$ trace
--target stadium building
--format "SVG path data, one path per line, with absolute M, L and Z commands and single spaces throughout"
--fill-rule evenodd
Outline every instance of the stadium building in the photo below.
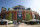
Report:
M 31 19 L 39 19 L 39 13 L 36 12 L 31 10 L 30 10 L 30 8 L 25 9 L 25 7 L 21 5 L 18 5 L 18 6 L 14 6 L 15 7 L 10 8 L 6 11 L 6 8 L 2 7 L 2 9 L 1 9 L 0 17 L 1 17 L 0 19 L 7 19 L 8 16 L 10 16 L 12 20 L 21 20 L 22 21 L 22 20 L 26 20 L 27 14 L 30 14 L 30 17 Z M 10 13 L 11 13 L 11 14 Z M 9 14 L 10 14 L 10 15 Z M 11 16 L 10 16 L 11 15 Z M 10 18 L 9 19 L 10 19 Z

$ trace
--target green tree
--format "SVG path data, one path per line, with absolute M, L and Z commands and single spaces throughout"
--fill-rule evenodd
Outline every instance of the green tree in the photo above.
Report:
M 30 13 L 26 13 L 26 21 L 32 20 L 31 19 Z
M 11 13 L 7 16 L 7 20 L 12 20 L 12 13 Z
M 31 8 L 27 8 L 26 10 L 31 10 Z

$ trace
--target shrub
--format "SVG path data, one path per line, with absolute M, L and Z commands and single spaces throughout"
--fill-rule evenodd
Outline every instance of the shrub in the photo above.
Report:
M 26 21 L 32 20 L 31 19 L 30 13 L 26 13 Z
M 7 16 L 7 20 L 12 20 L 12 14 L 11 13 Z

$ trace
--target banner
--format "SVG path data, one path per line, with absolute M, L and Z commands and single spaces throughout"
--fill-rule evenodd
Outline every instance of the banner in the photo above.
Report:
M 17 11 L 17 19 L 22 19 L 22 11 Z

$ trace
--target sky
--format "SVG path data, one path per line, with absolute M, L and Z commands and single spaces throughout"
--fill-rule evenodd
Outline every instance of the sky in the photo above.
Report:
M 40 0 L 0 0 L 0 13 L 1 11 L 2 6 L 3 7 L 7 8 L 8 11 L 8 8 L 11 8 L 15 6 L 20 5 L 24 6 L 26 8 L 30 8 L 34 11 L 38 12 L 40 16 Z

